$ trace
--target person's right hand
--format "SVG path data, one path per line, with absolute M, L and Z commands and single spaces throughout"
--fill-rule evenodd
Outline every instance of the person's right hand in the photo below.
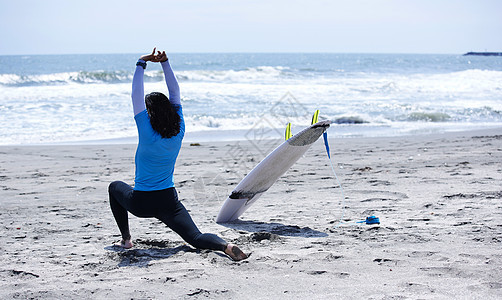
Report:
M 155 57 L 156 61 L 160 62 L 164 62 L 168 60 L 167 56 L 165 52 L 165 51 L 160 52 L 159 50 L 158 53 Z

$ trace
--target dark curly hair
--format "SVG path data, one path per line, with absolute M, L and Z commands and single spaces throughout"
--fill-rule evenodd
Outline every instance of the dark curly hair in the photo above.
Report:
M 180 131 L 180 124 L 181 120 L 179 115 L 176 109 L 170 102 L 167 96 L 159 92 L 153 92 L 146 95 L 145 100 L 147 111 L 149 115 L 152 128 L 164 138 L 169 138 L 177 135 Z

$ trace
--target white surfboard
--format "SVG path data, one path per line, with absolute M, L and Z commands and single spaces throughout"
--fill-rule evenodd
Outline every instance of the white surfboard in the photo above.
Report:
M 221 223 L 233 221 L 243 214 L 255 201 L 275 183 L 277 179 L 287 171 L 310 147 L 323 133 L 330 125 L 331 121 L 323 121 L 310 126 L 288 139 L 272 152 L 253 169 L 237 186 L 226 200 L 221 208 L 217 217 L 216 222 Z

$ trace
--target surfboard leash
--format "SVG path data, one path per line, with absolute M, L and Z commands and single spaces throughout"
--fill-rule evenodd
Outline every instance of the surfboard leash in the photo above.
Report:
M 323 132 L 323 137 L 326 150 L 327 154 L 333 174 L 334 174 L 336 181 L 340 188 L 342 197 L 342 215 L 339 221 L 340 222 L 333 227 L 336 228 L 343 224 L 352 225 L 356 225 L 362 223 L 364 223 L 368 225 L 380 224 L 380 221 L 378 217 L 374 216 L 370 216 L 365 219 L 366 220 L 351 222 L 343 222 L 343 220 L 345 213 L 346 209 L 345 202 L 345 198 L 343 188 L 337 175 L 331 159 L 329 146 L 327 134 L 327 130 Z
M 333 165 L 330 153 L 330 151 L 328 139 L 327 130 L 326 129 L 323 133 L 324 144 L 325 146 L 328 158 L 331 168 L 336 180 L 336 182 L 340 188 L 342 199 L 342 215 L 340 218 L 339 222 L 335 227 L 335 228 L 339 226 L 345 222 L 341 221 L 343 220 L 345 213 L 346 208 L 345 205 L 345 197 L 343 188 L 339 179 L 335 171 L 335 169 Z

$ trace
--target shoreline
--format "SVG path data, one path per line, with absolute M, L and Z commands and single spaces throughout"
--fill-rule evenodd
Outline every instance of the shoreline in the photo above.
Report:
M 241 298 L 245 299 L 300 298 L 386 299 L 391 298 L 478 298 L 494 299 L 502 297 L 502 261 L 501 244 L 502 190 L 502 129 L 482 130 L 402 137 L 352 138 L 330 138 L 332 159 L 345 194 L 344 202 L 330 169 L 323 144 L 320 140 L 244 214 L 238 223 L 216 224 L 214 220 L 225 198 L 244 176 L 275 144 L 258 144 L 248 140 L 232 142 L 202 142 L 196 147 L 184 142 L 178 159 L 174 177 L 179 196 L 202 232 L 214 233 L 252 253 L 248 261 L 234 262 L 218 252 L 193 249 L 157 220 L 130 217 L 130 227 L 137 247 L 121 252 L 110 246 L 120 239 L 107 199 L 107 185 L 116 179 L 131 183 L 134 178 L 134 144 L 84 145 L 0 146 L 1 157 L 0 178 L 2 211 L 0 218 L 3 238 L 0 298 L 72 298 L 97 299 L 114 297 L 120 299 L 143 298 Z M 354 224 L 370 215 L 380 217 L 380 225 Z M 336 226 L 344 211 L 343 224 Z
M 333 130 L 328 131 L 330 138 L 343 139 L 390 138 L 422 137 L 453 134 L 460 134 L 472 132 L 493 131 L 502 130 L 502 125 L 498 126 L 479 127 L 475 126 L 473 129 L 466 129 L 438 130 L 426 132 L 422 131 L 418 132 L 407 132 L 398 134 L 394 131 L 390 129 L 386 132 L 394 132 L 394 134 L 384 133 L 369 135 L 367 130 L 365 134 L 359 131 L 355 131 L 351 130 L 350 126 L 345 127 L 338 127 L 332 126 L 331 128 L 338 130 L 334 135 Z M 252 128 L 244 130 L 214 130 L 190 132 L 186 132 L 183 140 L 183 144 L 190 143 L 214 143 L 212 142 L 222 143 L 246 141 L 252 141 L 255 135 Z M 93 145 L 97 146 L 102 145 L 122 145 L 137 144 L 137 136 L 104 139 L 96 139 L 73 141 L 63 141 L 42 143 L 20 144 L 8 144 L 4 145 L 0 144 L 0 147 L 21 147 L 25 146 L 29 147 L 46 146 L 76 146 Z M 260 138 L 266 140 L 279 140 L 283 138 L 282 132 L 283 128 L 266 128 L 266 133 L 260 132 Z M 293 128 L 293 134 L 298 132 L 308 126 L 297 126 Z M 380 126 L 371 126 L 375 128 Z

